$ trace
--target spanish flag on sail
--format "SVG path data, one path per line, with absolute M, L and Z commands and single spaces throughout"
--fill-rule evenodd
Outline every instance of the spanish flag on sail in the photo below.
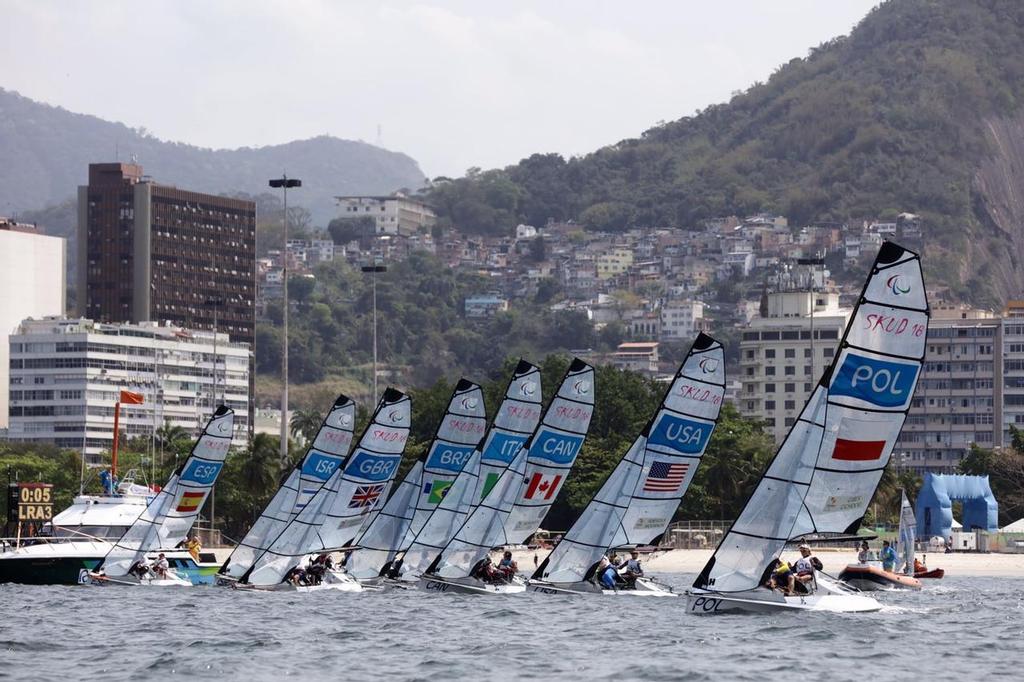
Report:
M 196 511 L 203 502 L 205 498 L 205 491 L 183 491 L 175 511 L 182 512 L 191 512 Z

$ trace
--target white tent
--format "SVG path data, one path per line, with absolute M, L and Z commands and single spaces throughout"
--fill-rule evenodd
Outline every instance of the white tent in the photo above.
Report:
M 1000 532 L 1011 533 L 1024 533 L 1024 519 L 1020 519 L 1000 529 Z

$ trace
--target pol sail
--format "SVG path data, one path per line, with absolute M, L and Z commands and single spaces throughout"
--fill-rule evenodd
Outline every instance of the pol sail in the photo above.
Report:
M 353 543 L 360 548 L 350 556 L 345 567 L 352 576 L 362 580 L 376 578 L 387 563 L 393 560 L 401 542 L 409 530 L 418 531 L 430 514 L 445 497 L 455 478 L 473 454 L 486 429 L 486 416 L 482 391 L 479 385 L 462 378 L 456 386 L 430 445 L 380 511 Z
M 664 533 L 695 474 L 717 422 L 725 390 L 725 365 L 722 345 L 701 332 L 695 340 L 657 411 L 576 521 L 532 576 L 531 587 L 536 580 L 551 587 L 560 585 L 574 591 L 599 591 L 597 585 L 589 582 L 600 559 L 610 548 L 651 543 Z
M 243 539 L 237 545 L 220 571 L 220 575 L 237 579 L 250 569 L 255 561 L 299 513 L 339 467 L 347 455 L 353 438 L 355 415 L 355 403 L 344 395 L 339 395 L 312 442 L 305 456 L 298 462 L 266 508 Z
M 221 405 L 214 413 L 188 457 L 174 472 L 164 487 L 111 549 L 98 569 L 109 577 L 124 577 L 137 562 L 143 560 L 149 552 L 172 549 L 186 539 L 222 468 L 232 440 L 234 411 Z

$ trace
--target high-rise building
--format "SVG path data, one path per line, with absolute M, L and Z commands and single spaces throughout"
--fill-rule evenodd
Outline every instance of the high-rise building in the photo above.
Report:
M 393 234 L 409 235 L 432 226 L 436 223 L 436 216 L 432 208 L 422 202 L 399 193 L 388 196 L 335 196 L 341 213 L 339 217 L 343 219 L 373 218 L 376 235 Z
M 142 166 L 132 163 L 102 163 L 89 165 L 89 185 L 79 187 L 78 215 L 77 290 L 79 315 L 100 322 L 117 323 L 153 320 L 170 322 L 191 329 L 214 330 L 226 332 L 232 341 L 253 344 L 255 323 L 256 209 L 254 202 L 185 190 L 157 183 L 144 176 Z
M 222 403 L 236 411 L 234 445 L 244 446 L 250 436 L 250 366 L 252 354 L 248 344 L 231 342 L 225 332 L 195 331 L 149 322 L 137 324 L 105 324 L 56 316 L 24 321 L 10 340 L 10 440 L 40 442 L 85 452 L 87 461 L 97 462 L 100 454 L 111 449 L 113 438 L 114 407 L 123 389 L 143 395 L 143 405 L 121 405 L 120 428 L 129 438 L 148 437 L 162 425 L 179 426 L 195 438 L 218 404 Z
M 65 239 L 40 234 L 33 225 L 22 224 L 6 218 L 0 218 L 0 429 L 8 427 L 9 351 L 7 336 L 15 331 L 25 318 L 58 315 L 65 313 L 66 295 L 65 262 Z

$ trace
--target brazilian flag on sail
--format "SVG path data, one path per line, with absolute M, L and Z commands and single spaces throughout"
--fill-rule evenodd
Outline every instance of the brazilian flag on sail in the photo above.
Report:
M 453 485 L 453 480 L 434 480 L 431 484 L 428 501 L 431 504 L 439 504 L 443 500 L 449 489 Z

